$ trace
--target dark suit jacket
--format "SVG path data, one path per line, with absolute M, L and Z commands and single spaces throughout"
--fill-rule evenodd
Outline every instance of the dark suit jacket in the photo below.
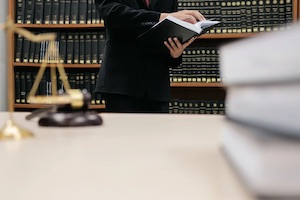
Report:
M 182 58 L 174 59 L 170 56 L 169 51 L 166 47 L 162 48 L 151 48 L 137 42 L 136 37 L 147 30 L 152 26 L 159 21 L 160 12 L 172 12 L 177 11 L 177 0 L 152 0 L 148 9 L 144 0 L 95 0 L 96 6 L 101 18 L 105 20 L 106 38 L 106 44 L 103 57 L 103 61 L 100 70 L 96 88 L 96 92 L 123 94 L 139 97 L 146 95 L 153 100 L 168 101 L 170 96 L 169 66 L 178 66 Z

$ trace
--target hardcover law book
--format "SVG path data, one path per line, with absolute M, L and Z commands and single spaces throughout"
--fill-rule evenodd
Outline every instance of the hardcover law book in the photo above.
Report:
M 165 45 L 162 43 L 168 39 L 166 38 L 173 37 L 171 38 L 176 37 L 182 42 L 186 42 L 193 37 L 202 35 L 203 34 L 207 31 L 213 28 L 213 27 L 222 22 L 216 21 L 212 21 L 208 20 L 200 21 L 194 24 L 189 23 L 178 19 L 170 15 L 164 19 L 156 24 L 151 28 L 150 29 L 139 36 L 138 36 L 137 40 L 147 45 L 152 46 L 156 46 Z
M 249 126 L 231 121 L 231 120 L 225 121 L 221 130 L 221 144 L 225 157 L 232 165 L 238 176 L 251 192 L 258 196 L 269 197 L 273 197 L 276 199 L 299 199 L 300 193 L 300 167 L 300 158 L 299 154 L 300 150 L 300 138 L 288 137 L 281 134 L 276 134 L 273 132 L 265 131 L 254 126 Z
M 220 61 L 220 72 L 224 85 L 248 84 L 257 83 L 271 83 L 299 80 L 300 76 L 300 69 L 299 65 L 300 61 L 300 50 L 299 52 L 300 40 L 299 36 L 300 28 L 300 23 L 298 22 L 293 25 L 290 29 L 277 32 L 271 32 L 265 33 L 254 38 L 249 38 L 239 41 L 227 44 L 221 47 Z
M 226 113 L 228 117 L 237 121 L 248 124 L 257 126 L 264 129 L 272 131 L 280 132 L 287 135 L 292 135 L 300 138 L 300 125 L 299 121 L 300 117 L 300 108 L 299 104 L 300 100 L 300 81 L 296 81 L 289 83 L 282 83 L 266 84 L 254 85 L 232 86 L 227 88 L 226 99 Z

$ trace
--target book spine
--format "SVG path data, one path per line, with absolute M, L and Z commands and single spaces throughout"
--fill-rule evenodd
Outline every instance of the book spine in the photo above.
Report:
M 72 0 L 71 3 L 71 17 L 70 15 L 71 22 L 69 23 L 74 24 L 78 24 L 79 10 L 79 0 Z
M 65 6 L 64 19 L 64 23 L 66 24 L 70 24 L 71 20 L 71 4 L 72 4 L 71 0 L 65 0 Z
M 73 52 L 74 56 L 73 54 L 74 57 L 73 62 L 74 64 L 78 64 L 79 62 L 79 55 L 80 51 L 79 40 L 79 34 L 80 33 L 76 32 L 74 34 L 74 54 Z
M 25 18 L 26 24 L 31 24 L 33 23 L 34 13 L 34 1 L 32 0 L 28 0 L 24 2 L 26 2 L 26 9 Z
M 21 62 L 22 60 L 22 53 L 23 39 L 22 35 L 18 34 L 17 36 L 16 34 L 16 41 L 15 56 L 15 62 Z
M 259 20 L 258 5 L 258 0 L 253 0 L 252 3 L 251 8 L 252 24 L 252 32 L 256 33 L 259 32 Z
M 87 64 L 91 64 L 92 62 L 91 58 L 92 46 L 91 32 L 85 32 L 85 63 Z
M 20 73 L 16 68 L 15 70 L 15 74 L 14 72 L 15 76 L 15 103 L 21 103 L 21 92 L 20 87 L 21 89 L 20 77 Z
M 34 59 L 34 63 L 39 63 L 40 61 L 40 55 L 41 47 L 41 43 L 37 43 L 39 42 L 35 43 L 35 48 Z
M 97 64 L 99 62 L 98 53 L 99 55 L 98 50 L 98 36 L 97 32 L 92 32 L 91 35 L 92 33 L 91 38 L 92 36 L 92 40 L 91 44 L 92 42 L 91 55 L 92 56 L 91 59 L 93 64 Z
M 279 22 L 279 13 L 278 4 L 278 0 L 272 0 L 271 3 L 271 7 L 272 13 L 271 11 L 272 28 L 275 32 L 276 31 L 278 30 Z
M 25 102 L 28 103 L 29 103 L 27 99 L 27 95 L 28 95 L 31 89 L 32 85 L 32 72 L 30 71 L 26 71 L 25 74 L 26 84 L 25 88 L 26 86 L 26 93 Z
M 29 63 L 33 63 L 34 62 L 35 50 L 35 43 L 34 42 L 30 42 L 30 46 L 29 57 Z
M 292 0 L 286 0 L 286 11 L 285 9 L 286 13 L 285 11 L 286 15 L 285 14 L 286 21 L 286 26 L 289 27 L 292 25 L 293 19 L 293 7 Z M 298 0 L 298 4 L 300 3 Z M 298 12 L 300 12 L 299 10 Z
M 91 79 L 90 81 L 91 75 L 90 76 L 91 72 L 87 71 L 85 71 L 84 73 L 83 71 L 84 79 L 84 88 L 91 94 L 92 93 L 91 88 Z
M 25 0 L 17 0 L 16 5 L 16 22 L 17 24 L 21 24 L 25 23 L 25 16 L 26 8 L 26 4 Z
M 20 91 L 20 103 L 25 104 L 26 102 L 26 78 L 25 71 L 21 71 L 20 74 L 20 86 L 21 84 Z
M 59 3 L 59 24 L 64 24 L 65 22 L 65 14 L 66 4 L 66 0 L 60 0 Z
M 278 6 L 279 14 L 279 30 L 283 30 L 285 29 L 286 21 L 285 15 L 286 9 L 285 1 L 283 0 L 279 0 Z
M 67 48 L 67 37 L 66 32 L 60 32 L 59 37 L 59 49 L 61 61 L 59 62 L 63 63 L 67 63 L 66 55 L 67 53 L 66 54 Z
M 67 62 L 68 64 L 72 64 L 73 63 L 74 55 L 74 38 L 73 33 L 68 33 L 67 38 L 67 55 L 66 53 L 67 58 Z
M 97 19 L 97 15 L 96 6 L 94 2 L 95 1 L 92 1 L 91 10 L 92 8 L 91 15 L 92 24 L 96 24 L 98 20 Z
M 52 1 L 50 0 L 45 0 L 44 5 L 45 5 L 44 8 L 44 24 L 50 24 L 51 22 L 51 16 L 52 10 L 51 12 L 52 6 Z
M 60 4 L 59 0 L 52 0 L 52 24 L 59 24 L 59 20 L 60 12 L 59 8 Z
M 87 22 L 87 5 L 88 7 L 87 3 L 88 4 L 87 0 L 80 0 L 79 3 L 80 6 L 78 7 L 80 8 L 79 11 L 79 24 L 86 24 Z
M 35 8 L 34 23 L 37 24 L 41 24 L 43 23 L 43 19 L 44 5 L 44 0 L 36 0 L 35 3 Z
M 92 105 L 96 104 L 95 97 L 95 91 L 96 79 L 95 81 L 96 77 L 96 72 L 91 72 L 90 75 L 91 89 L 91 93 L 90 91 L 91 95 L 91 103 Z
M 91 0 L 87 0 L 87 24 L 91 24 L 92 22 L 92 5 L 93 1 Z
M 24 38 L 23 43 L 23 47 L 22 52 L 23 58 L 22 62 L 28 63 L 29 61 L 29 57 L 30 45 L 30 41 L 26 38 Z
M 80 32 L 79 35 L 79 63 L 81 64 L 85 64 L 85 37 L 84 32 Z
M 99 63 L 102 63 L 103 59 L 103 55 L 105 46 L 105 32 L 103 31 L 99 31 L 98 34 L 98 50 L 99 60 L 98 58 Z

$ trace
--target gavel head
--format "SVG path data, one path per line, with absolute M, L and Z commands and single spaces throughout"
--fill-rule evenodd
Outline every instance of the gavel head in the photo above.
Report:
M 81 108 L 85 105 L 89 105 L 89 103 L 91 99 L 91 94 L 85 89 L 81 90 L 77 89 L 71 89 L 66 92 L 70 95 L 71 103 L 70 101 L 72 108 Z

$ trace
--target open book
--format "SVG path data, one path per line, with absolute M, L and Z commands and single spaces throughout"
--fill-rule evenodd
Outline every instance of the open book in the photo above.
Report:
M 164 19 L 156 24 L 150 29 L 139 36 L 138 36 L 137 40 L 144 44 L 151 46 L 156 46 L 165 45 L 162 43 L 168 39 L 166 38 L 173 37 L 171 38 L 176 37 L 183 43 L 187 42 L 187 41 L 193 37 L 203 34 L 214 26 L 222 22 L 217 21 L 212 21 L 210 20 L 200 21 L 194 24 L 189 23 L 178 19 L 170 15 Z

